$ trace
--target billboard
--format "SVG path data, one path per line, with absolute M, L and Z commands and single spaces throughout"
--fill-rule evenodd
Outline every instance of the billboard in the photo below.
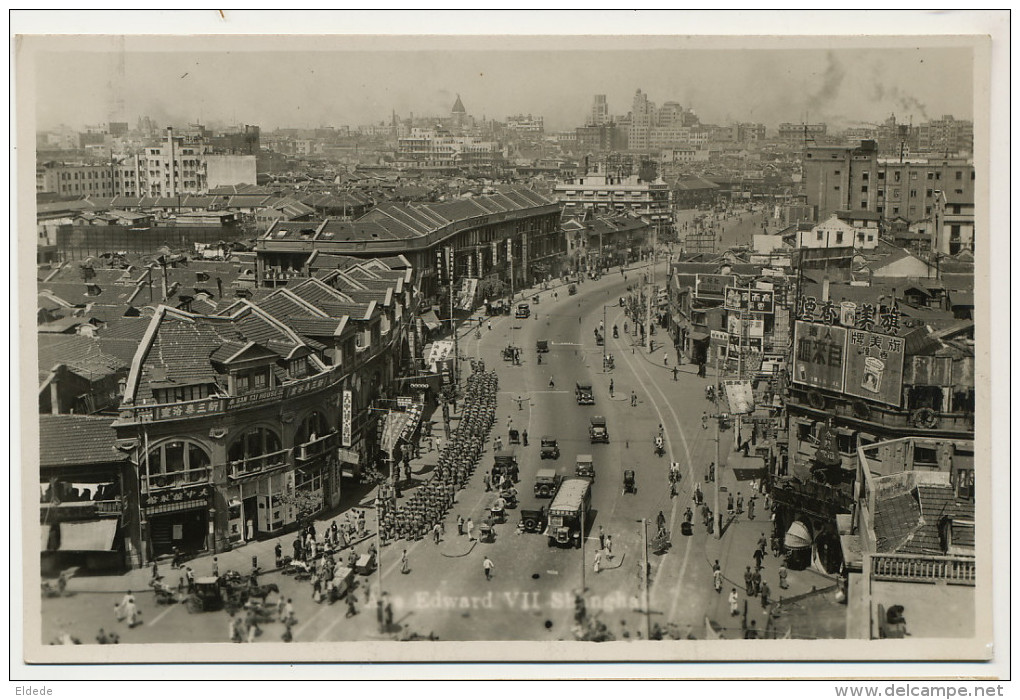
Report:
M 729 414 L 750 414 L 755 408 L 753 393 L 750 381 L 744 380 L 726 380 L 724 384 L 725 393 L 729 409 Z
M 352 423 L 353 409 L 352 392 L 349 390 L 344 390 L 342 396 L 342 445 L 350 448 L 352 440 Z
M 874 332 L 852 329 L 848 331 L 849 337 L 845 363 L 845 394 L 895 406 L 901 406 L 905 344 L 902 338 Z
M 842 327 L 801 321 L 797 321 L 795 325 L 794 356 L 792 381 L 795 383 L 842 393 L 844 386 L 844 360 L 846 353 L 848 330 Z
M 744 319 L 742 322 L 739 316 L 731 315 L 727 319 L 727 327 L 730 334 L 739 336 L 743 333 L 746 337 L 764 338 L 765 319 Z
M 712 299 L 719 300 L 724 298 L 725 290 L 727 286 L 735 286 L 737 278 L 733 275 L 701 274 L 697 274 L 695 288 L 695 296 L 700 299 Z
M 729 286 L 725 288 L 724 307 L 729 310 L 769 314 L 774 313 L 775 295 L 774 290 L 738 288 Z

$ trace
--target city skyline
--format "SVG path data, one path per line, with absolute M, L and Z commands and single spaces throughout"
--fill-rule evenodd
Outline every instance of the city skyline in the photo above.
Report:
M 826 122 L 835 129 L 880 122 L 895 113 L 899 122 L 917 124 L 949 113 L 958 119 L 974 119 L 972 61 L 969 50 L 940 47 L 853 49 L 731 49 L 571 51 L 247 51 L 241 38 L 224 40 L 240 51 L 148 52 L 134 40 L 125 40 L 120 54 L 116 37 L 109 37 L 104 49 L 85 52 L 50 52 L 40 56 L 36 122 L 40 130 L 126 120 L 131 126 L 142 115 L 164 123 L 258 124 L 264 129 L 377 124 L 396 116 L 447 116 L 458 94 L 473 117 L 500 120 L 520 112 L 544 116 L 547 131 L 568 130 L 585 123 L 594 94 L 606 94 L 611 115 L 625 115 L 638 88 L 658 105 L 673 101 L 695 111 L 704 123 L 761 122 L 772 128 L 783 122 Z

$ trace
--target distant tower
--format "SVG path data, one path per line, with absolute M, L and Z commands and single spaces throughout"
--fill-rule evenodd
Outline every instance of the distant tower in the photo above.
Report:
M 455 127 L 462 127 L 466 120 L 467 112 L 458 93 L 456 100 L 451 110 L 451 115 L 453 123 Z
M 609 120 L 609 110 L 606 95 L 594 95 L 594 100 L 590 117 L 590 124 L 593 126 L 600 126 L 606 124 Z

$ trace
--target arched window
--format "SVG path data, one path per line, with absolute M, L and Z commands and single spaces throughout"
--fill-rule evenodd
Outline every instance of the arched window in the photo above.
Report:
M 273 431 L 263 427 L 252 427 L 237 437 L 228 449 L 228 460 L 232 462 L 248 459 L 280 451 L 282 447 L 279 436 Z
M 320 438 L 330 432 L 330 428 L 326 419 L 325 415 L 318 411 L 312 411 L 302 422 L 295 436 L 295 445 L 302 445 L 314 439 Z
M 174 486 L 207 481 L 209 475 L 208 468 L 211 462 L 209 455 L 202 446 L 189 440 L 174 440 L 159 444 L 150 450 L 143 466 L 149 476 L 149 485 L 155 487 Z

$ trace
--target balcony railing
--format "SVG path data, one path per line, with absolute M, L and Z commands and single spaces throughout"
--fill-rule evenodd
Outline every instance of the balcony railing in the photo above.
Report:
M 179 471 L 162 474 L 154 474 L 145 476 L 144 481 L 149 492 L 167 489 L 181 488 L 210 483 L 212 471 L 211 466 L 202 468 Z
M 295 448 L 297 459 L 306 461 L 314 459 L 320 456 L 335 445 L 335 441 L 337 436 L 337 432 L 332 432 L 299 445 Z
M 268 472 L 289 465 L 291 453 L 290 448 L 262 455 L 229 462 L 227 471 L 229 478 L 236 479 Z
M 944 583 L 973 586 L 976 582 L 976 564 L 974 558 L 950 556 L 938 556 L 903 554 L 878 554 L 871 557 L 871 574 L 874 579 L 896 581 L 924 583 Z
M 67 501 L 56 504 L 40 503 L 42 522 L 60 522 L 99 517 L 119 517 L 123 511 L 123 502 L 118 498 L 113 500 L 89 501 Z

